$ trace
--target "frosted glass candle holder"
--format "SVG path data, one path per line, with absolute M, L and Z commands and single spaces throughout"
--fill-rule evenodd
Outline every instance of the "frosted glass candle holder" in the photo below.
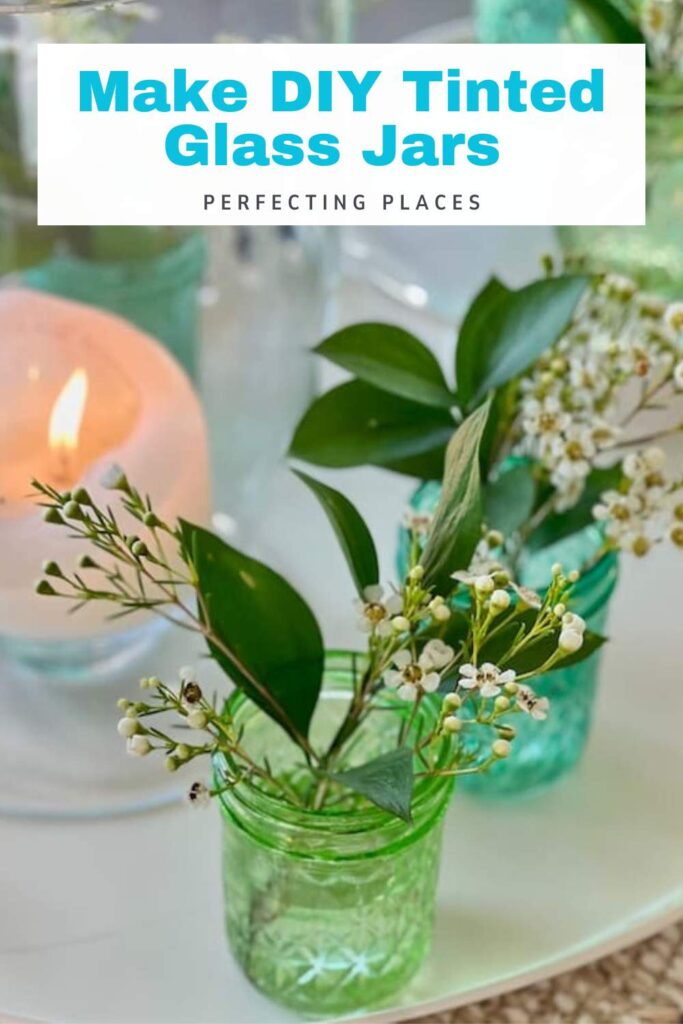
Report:
M 159 625 L 145 614 L 111 622 L 96 602 L 69 617 L 67 602 L 36 596 L 33 585 L 46 559 L 71 567 L 81 552 L 65 530 L 46 524 L 30 493 L 33 476 L 63 491 L 85 486 L 96 502 L 106 504 L 110 498 L 100 481 L 113 462 L 123 467 L 130 480 L 151 497 L 160 517 L 171 520 L 180 516 L 203 523 L 210 514 L 206 431 L 201 407 L 187 376 L 161 345 L 125 321 L 96 309 L 35 292 L 9 289 L 0 293 L 0 406 L 3 410 L 0 426 L 0 544 L 3 569 L 0 579 L 0 644 L 12 656 L 47 674 L 91 679 L 94 672 L 137 653 Z M 138 522 L 130 530 L 145 537 Z

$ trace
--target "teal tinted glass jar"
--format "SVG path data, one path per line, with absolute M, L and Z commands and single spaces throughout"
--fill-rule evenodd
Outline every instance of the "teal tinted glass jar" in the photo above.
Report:
M 226 929 L 232 951 L 251 982 L 273 1000 L 299 1012 L 316 1017 L 359 1012 L 382 1003 L 403 988 L 420 967 L 430 947 L 444 815 L 452 790 L 451 779 L 420 780 L 416 785 L 412 827 L 357 798 L 317 812 L 288 806 L 250 785 L 241 785 L 221 796 L 223 824 L 223 872 Z M 235 720 L 244 727 L 243 743 L 253 758 L 267 756 L 274 771 L 293 780 L 301 755 L 279 727 L 240 694 L 230 699 Z M 327 657 L 324 687 L 311 731 L 313 746 L 320 747 L 334 735 L 352 693 L 352 654 L 336 653 Z M 386 728 L 386 713 L 370 715 L 353 749 L 351 764 L 360 764 L 395 746 L 396 732 Z
M 589 269 L 601 272 L 607 270 L 633 278 L 642 289 L 655 292 L 673 300 L 680 299 L 683 288 L 683 80 L 676 78 L 661 80 L 653 76 L 647 86 L 647 224 L 643 226 L 601 227 L 563 227 L 558 229 L 559 240 L 566 255 Z
M 198 373 L 199 291 L 204 277 L 207 260 L 205 238 L 199 231 L 165 228 L 70 228 L 70 237 L 81 232 L 93 250 L 80 253 L 62 243 L 45 261 L 24 270 L 21 278 L 28 286 L 108 310 L 128 320 L 163 343 L 193 378 Z
M 601 652 L 578 664 L 531 680 L 530 685 L 539 696 L 549 698 L 552 707 L 546 721 L 538 722 L 523 714 L 514 721 L 517 735 L 510 757 L 493 765 L 485 774 L 461 777 L 459 785 L 462 789 L 481 796 L 502 797 L 525 795 L 542 789 L 567 775 L 580 761 L 589 738 L 599 677 Z M 618 558 L 614 552 L 601 555 L 602 536 L 598 526 L 592 526 L 539 552 L 525 554 L 520 563 L 519 582 L 539 592 L 547 588 L 553 563 L 560 562 L 568 569 L 589 566 L 574 589 L 572 610 L 584 617 L 590 630 L 605 635 L 610 601 L 618 580 Z M 422 485 L 413 496 L 411 506 L 415 511 L 434 512 L 442 489 L 439 483 L 429 482 Z M 398 567 L 402 579 L 408 566 L 409 536 L 403 528 L 399 537 Z

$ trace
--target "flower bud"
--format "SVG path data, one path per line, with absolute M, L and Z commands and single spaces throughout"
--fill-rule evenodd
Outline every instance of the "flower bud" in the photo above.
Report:
M 42 570 L 44 575 L 58 578 L 62 578 L 63 574 L 61 569 L 55 561 L 47 561 L 43 563 Z
M 563 603 L 559 603 L 553 608 L 553 613 L 557 619 L 562 620 L 567 611 L 566 605 Z
M 516 730 L 513 726 L 506 724 L 497 724 L 496 729 L 501 739 L 505 739 L 511 742 L 516 736 Z
M 437 594 L 430 602 L 428 606 L 429 609 L 432 613 L 437 608 L 445 604 L 445 602 L 443 597 Z
M 43 521 L 49 524 L 60 525 L 64 525 L 64 520 L 58 509 L 54 507 L 48 507 L 43 514 Z
M 680 521 L 683 521 L 683 504 L 679 504 L 674 507 L 673 514 L 675 518 Z
M 448 693 L 444 698 L 443 702 L 445 707 L 451 709 L 456 709 L 462 706 L 462 698 L 458 694 L 454 693 Z
M 683 525 L 677 523 L 672 526 L 670 530 L 670 538 L 673 544 L 683 549 Z
M 448 621 L 451 616 L 451 609 L 445 604 L 441 604 L 434 609 L 432 613 L 434 619 L 438 622 L 442 623 Z
M 552 565 L 551 572 L 552 576 L 555 577 L 562 575 L 563 571 L 563 567 L 561 563 L 557 562 Z
M 79 568 L 84 569 L 94 569 L 99 568 L 98 564 L 87 554 L 81 556 L 78 563 Z
M 583 634 L 573 629 L 565 628 L 560 634 L 558 645 L 559 650 L 568 654 L 575 653 L 580 650 L 584 642 Z
M 497 739 L 492 745 L 491 749 L 493 754 L 497 758 L 502 759 L 507 758 L 510 754 L 512 749 L 511 744 L 507 739 Z
M 189 726 L 194 729 L 200 730 L 205 728 L 208 722 L 207 714 L 201 709 L 197 708 L 192 710 L 187 717 L 187 721 Z
M 158 517 L 153 511 L 148 511 L 143 517 L 143 524 L 147 527 L 151 529 L 157 528 L 162 524 Z
M 507 591 L 500 589 L 494 591 L 491 597 L 490 604 L 492 610 L 497 613 L 501 613 L 509 608 L 511 601 L 510 595 Z
M 120 698 L 117 702 L 117 707 L 122 710 L 126 710 L 130 702 L 125 698 Z
M 495 709 L 502 712 L 507 711 L 510 707 L 510 701 L 508 697 L 504 695 L 500 695 L 495 698 L 494 705 Z
M 495 586 L 493 578 L 489 575 L 481 575 L 476 578 L 474 585 L 476 592 L 480 595 L 487 595 L 493 592 Z
M 136 734 L 139 727 L 138 719 L 125 716 L 118 721 L 117 728 L 118 734 L 122 737 L 128 739 Z
M 179 766 L 178 762 L 174 756 L 168 756 L 165 760 L 165 767 L 168 772 L 172 773 L 177 770 Z
M 130 755 L 143 757 L 150 753 L 152 748 L 150 743 L 146 737 L 140 734 L 136 734 L 129 738 L 127 744 L 127 750 Z
M 107 470 L 101 479 L 101 486 L 108 490 L 118 490 L 126 493 L 130 493 L 130 486 L 124 472 L 119 465 L 113 464 Z
M 72 498 L 80 505 L 87 506 L 91 506 L 92 502 L 88 491 L 84 487 L 80 487 L 72 493 Z
M 425 568 L 421 565 L 415 565 L 409 572 L 408 577 L 411 582 L 419 582 L 423 579 L 425 574 Z
M 506 683 L 503 688 L 505 693 L 510 696 L 515 696 L 519 689 L 519 684 L 513 681 L 509 681 L 511 682 Z
M 57 596 L 57 593 L 52 586 L 47 580 L 39 580 L 35 586 L 35 593 L 42 596 Z
M 651 544 L 647 537 L 639 536 L 632 541 L 630 548 L 632 553 L 637 557 L 645 557 L 651 549 Z
M 499 530 L 491 530 L 487 533 L 486 542 L 490 548 L 500 548 L 504 543 L 504 536 Z
M 133 555 L 137 558 L 142 558 L 146 557 L 149 553 L 147 546 L 143 541 L 137 539 L 132 543 L 131 547 L 131 551 Z
M 566 612 L 562 618 L 562 625 L 564 629 L 568 629 L 583 634 L 586 629 L 586 621 L 580 616 L 571 612 Z
M 443 728 L 446 733 L 453 734 L 460 732 L 463 727 L 463 723 L 457 716 L 447 716 L 443 722 Z
M 567 577 L 569 582 L 573 584 L 579 581 L 581 575 L 579 570 L 574 569 L 569 572 Z
M 189 747 L 185 744 L 179 744 L 174 751 L 174 755 L 179 761 L 183 761 L 187 760 L 190 756 L 190 751 Z
M 410 630 L 410 621 L 404 616 L 400 615 L 392 618 L 392 627 L 395 632 L 400 633 L 405 632 Z
M 67 519 L 78 520 L 83 520 L 83 513 L 79 504 L 73 500 L 69 500 L 63 507 L 63 514 Z
M 497 588 L 503 588 L 508 587 L 511 581 L 509 574 L 503 570 L 498 570 L 493 573 L 493 577 L 494 583 Z

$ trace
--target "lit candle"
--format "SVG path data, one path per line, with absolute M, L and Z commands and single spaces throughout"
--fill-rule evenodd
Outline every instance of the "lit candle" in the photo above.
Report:
M 151 497 L 159 516 L 172 521 L 179 516 L 205 523 L 210 512 L 206 431 L 200 404 L 185 373 L 160 344 L 123 320 L 93 308 L 25 290 L 0 290 L 0 593 L 0 635 L 18 640 L 74 640 L 130 629 L 130 621 L 106 622 L 101 608 L 87 606 L 76 616 L 67 616 L 65 602 L 38 597 L 32 588 L 45 559 L 71 567 L 79 551 L 64 531 L 44 523 L 30 491 L 33 476 L 63 491 L 83 485 L 100 504 L 111 500 L 99 482 L 112 462 L 121 465 L 132 482 Z

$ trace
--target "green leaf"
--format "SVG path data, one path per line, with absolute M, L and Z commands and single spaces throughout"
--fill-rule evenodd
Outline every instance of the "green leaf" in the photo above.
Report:
M 341 546 L 358 591 L 361 596 L 366 587 L 379 582 L 379 564 L 374 541 L 366 524 L 353 504 L 341 493 L 302 472 L 295 470 L 296 475 L 308 486 L 318 499 L 328 517 Z
M 642 44 L 646 42 L 645 38 L 639 27 L 635 13 L 632 18 L 627 17 L 612 0 L 574 0 L 576 7 L 581 10 L 593 26 L 597 34 L 606 43 L 617 43 Z
M 429 539 L 422 554 L 421 563 L 425 569 L 425 586 L 435 586 L 438 593 L 450 589 L 450 576 L 455 570 L 468 568 L 480 537 L 483 514 L 479 457 L 481 440 L 486 426 L 491 402 L 486 402 L 459 427 L 448 447 L 441 499 L 437 507 Z
M 446 408 L 454 406 L 456 397 L 450 392 L 439 364 L 430 350 L 412 334 L 396 326 L 379 323 L 361 323 L 343 329 L 323 341 L 314 351 L 368 383 L 380 389 L 420 403 Z
M 354 380 L 341 385 L 322 396 L 311 405 L 297 428 L 290 450 L 291 455 L 314 464 L 337 468 L 368 464 L 382 465 L 424 455 L 442 447 L 450 438 L 454 429 L 454 420 L 448 412 L 392 395 L 362 381 Z
M 548 634 L 531 643 L 511 659 L 502 659 L 505 669 L 513 669 L 519 675 L 538 671 L 556 651 L 560 630 Z M 606 638 L 586 630 L 584 637 L 584 644 L 580 650 L 566 657 L 552 667 L 551 671 L 569 668 L 588 659 L 606 643 Z
M 447 446 L 443 444 L 437 448 L 419 455 L 395 461 L 392 460 L 375 464 L 394 472 L 413 477 L 423 481 L 441 481 L 444 473 L 445 461 Z
M 536 484 L 533 474 L 533 466 L 529 463 L 523 462 L 502 471 L 496 479 L 488 484 L 484 491 L 484 518 L 488 527 L 499 531 L 507 537 L 513 534 L 530 516 L 534 507 L 536 492 Z
M 478 382 L 477 378 L 478 366 L 478 351 L 482 345 L 486 344 L 486 338 L 493 330 L 509 298 L 514 293 L 494 276 L 475 298 L 466 314 L 459 332 L 455 355 L 456 359 L 456 382 L 458 398 L 463 407 L 467 407 L 471 404 Z
M 408 824 L 412 823 L 411 809 L 414 780 L 412 751 L 405 747 L 401 747 L 378 757 L 362 766 L 337 773 L 329 773 L 332 779 L 364 797 L 381 809 L 400 818 Z
M 584 276 L 561 276 L 537 281 L 520 290 L 504 294 L 499 283 L 492 287 L 492 297 L 485 301 L 485 292 L 475 300 L 479 308 L 472 326 L 469 313 L 458 341 L 458 352 L 463 346 L 465 351 L 457 356 L 458 372 L 466 366 L 464 381 L 458 380 L 458 397 L 461 405 L 470 408 L 477 406 L 490 391 L 500 387 L 525 371 L 565 333 L 571 322 L 576 307 L 590 280 Z
M 316 619 L 303 599 L 284 578 L 262 563 L 243 554 L 203 528 L 181 521 L 183 546 L 190 556 L 198 578 L 198 587 L 202 600 L 202 617 L 219 638 L 220 644 L 207 641 L 212 655 L 226 674 L 260 707 L 281 725 L 299 743 L 306 737 L 321 688 L 324 656 L 322 636 Z
M 622 478 L 621 464 L 617 464 L 611 467 L 603 469 L 594 469 L 587 478 L 585 490 L 578 504 L 565 512 L 552 514 L 531 534 L 526 543 L 527 549 L 535 551 L 548 547 L 568 537 L 575 535 L 594 523 L 593 508 L 605 491 L 618 488 Z

